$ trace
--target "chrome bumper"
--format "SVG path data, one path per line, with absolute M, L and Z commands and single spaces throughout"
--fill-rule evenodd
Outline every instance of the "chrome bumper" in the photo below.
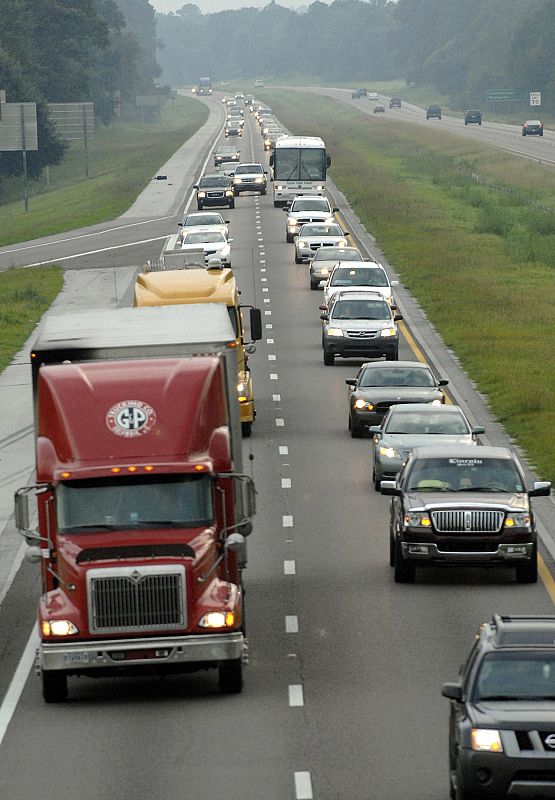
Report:
M 38 666 L 45 671 L 56 670 L 79 671 L 118 667 L 163 664 L 180 664 L 229 660 L 243 658 L 246 642 L 241 631 L 232 633 L 168 637 L 57 643 L 41 642 L 38 651 Z
M 439 550 L 437 545 L 432 543 L 416 543 L 401 541 L 402 557 L 412 560 L 454 562 L 471 562 L 478 563 L 523 561 L 530 560 L 534 547 L 534 543 L 510 544 L 500 544 L 495 551 L 470 551 L 456 552 Z M 524 548 L 524 552 L 510 552 L 514 547 Z

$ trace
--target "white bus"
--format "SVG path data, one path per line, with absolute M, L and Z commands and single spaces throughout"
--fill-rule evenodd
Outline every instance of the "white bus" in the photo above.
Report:
M 331 158 L 326 153 L 325 144 L 323 140 L 317 137 L 293 136 L 283 136 L 276 141 L 274 150 L 270 160 L 273 172 L 274 206 L 288 205 L 297 195 L 319 195 L 324 194 L 326 186 L 326 171 L 331 163 Z

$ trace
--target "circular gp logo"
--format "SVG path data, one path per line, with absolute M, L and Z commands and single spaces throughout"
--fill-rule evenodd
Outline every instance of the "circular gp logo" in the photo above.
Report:
M 156 414 L 153 408 L 145 402 L 138 400 L 125 400 L 117 403 L 110 408 L 106 416 L 106 423 L 108 427 L 114 434 L 124 437 L 136 437 L 141 436 L 147 433 L 153 428 L 156 423 Z

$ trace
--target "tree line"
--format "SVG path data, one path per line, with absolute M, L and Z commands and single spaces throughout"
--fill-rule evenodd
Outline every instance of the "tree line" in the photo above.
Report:
M 524 94 L 529 91 L 543 91 L 544 107 L 555 113 L 555 63 L 551 47 L 555 36 L 555 3 L 551 0 L 388 0 L 338 0 L 328 5 L 317 0 L 305 9 L 284 8 L 273 0 L 263 8 L 248 8 L 203 14 L 196 5 L 188 3 L 175 13 L 157 14 L 157 31 L 163 47 L 157 55 L 166 81 L 174 85 L 193 83 L 201 75 L 210 75 L 216 79 L 291 76 L 333 81 L 404 79 L 409 84 L 427 84 L 450 98 L 452 106 L 462 108 L 484 104 L 486 89 L 514 89 Z
M 0 89 L 5 89 L 7 102 L 37 102 L 39 150 L 28 154 L 29 175 L 37 178 L 45 166 L 60 163 L 66 147 L 49 118 L 47 103 L 94 101 L 96 118 L 105 124 L 109 124 L 121 108 L 134 108 L 136 92 L 152 93 L 155 81 L 162 72 L 156 61 L 157 42 L 154 10 L 147 0 L 0 0 Z M 0 159 L 0 176 L 20 174 L 22 157 L 17 153 L 2 153 Z

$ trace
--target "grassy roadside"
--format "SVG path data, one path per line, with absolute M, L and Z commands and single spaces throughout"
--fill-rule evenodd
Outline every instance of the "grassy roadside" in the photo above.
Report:
M 265 93 L 274 111 L 290 130 L 324 137 L 333 159 L 332 176 L 368 230 L 372 233 L 406 285 L 421 304 L 447 344 L 457 353 L 469 375 L 488 398 L 494 413 L 523 448 L 540 473 L 555 481 L 555 183 L 552 172 L 495 148 L 484 146 L 468 137 L 458 137 L 382 117 L 367 117 L 325 97 L 315 104 L 313 95 L 278 91 Z
M 21 198 L 0 206 L 0 246 L 109 220 L 124 212 L 132 203 L 161 165 L 189 138 L 201 127 L 208 115 L 207 107 L 195 99 L 179 97 L 175 102 L 166 104 L 160 123 L 147 124 L 118 122 L 115 128 L 100 128 L 95 139 L 89 142 L 89 180 L 84 178 L 83 142 L 75 142 L 61 165 L 50 170 L 50 188 L 46 184 L 46 178 L 30 186 L 30 212 L 25 215 Z M 9 195 L 22 192 L 20 179 L 16 187 L 13 182 L 2 190 Z
M 0 273 L 0 371 L 4 370 L 32 332 L 35 326 L 61 290 L 63 283 L 63 273 L 60 267 L 46 267 L 48 268 L 10 269 Z

